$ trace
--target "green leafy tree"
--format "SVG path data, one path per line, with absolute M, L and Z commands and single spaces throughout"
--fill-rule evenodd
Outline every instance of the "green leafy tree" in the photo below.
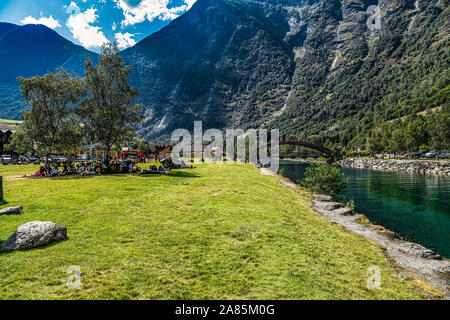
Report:
M 405 130 L 402 128 L 397 128 L 392 131 L 392 135 L 389 143 L 390 147 L 390 148 L 393 152 L 398 153 L 405 152 L 406 150 L 406 137 Z
M 344 175 L 341 171 L 340 167 L 336 165 L 324 163 L 320 162 L 321 163 L 315 163 L 307 168 L 305 173 L 305 177 L 300 182 L 301 185 L 310 190 L 316 193 L 329 195 L 336 198 L 344 192 L 346 188 L 347 182 Z
M 381 152 L 384 150 L 383 141 L 383 131 L 379 128 L 377 129 L 371 130 L 368 136 L 366 143 L 366 147 L 368 151 L 372 154 L 376 154 Z
M 413 117 L 409 121 L 406 126 L 405 142 L 405 146 L 407 151 L 417 151 L 421 145 L 426 142 L 426 134 L 424 122 L 421 117 Z
M 27 151 L 47 156 L 53 153 L 59 153 L 68 154 L 77 150 L 81 145 L 81 135 L 80 126 L 73 113 L 74 109 L 80 101 L 82 94 L 81 83 L 79 78 L 73 77 L 65 71 L 61 69 L 58 73 L 49 73 L 43 76 L 27 78 L 19 77 L 20 88 L 27 103 L 31 107 L 30 111 L 23 112 L 24 123 L 14 135 L 10 146 L 18 151 L 23 152 Z
M 450 149 L 450 105 L 445 105 L 438 111 L 429 116 L 428 123 L 428 131 L 431 138 L 430 144 L 432 148 L 440 151 L 443 150 Z
M 134 90 L 128 82 L 131 70 L 131 67 L 126 65 L 118 54 L 117 43 L 104 45 L 103 47 L 98 65 L 94 65 L 91 60 L 87 60 L 85 64 L 86 68 L 84 82 L 86 92 L 86 96 L 83 100 L 78 112 L 83 122 L 83 129 L 86 136 L 90 142 L 101 143 L 106 147 L 107 152 L 111 151 L 114 145 L 120 145 L 132 138 L 135 131 L 133 126 L 142 120 L 140 113 L 143 107 L 133 103 L 134 99 L 138 96 L 138 91 Z

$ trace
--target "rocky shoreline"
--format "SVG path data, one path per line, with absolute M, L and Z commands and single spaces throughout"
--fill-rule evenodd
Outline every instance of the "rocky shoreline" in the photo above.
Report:
M 446 176 L 450 176 L 450 161 L 438 161 L 416 160 L 405 160 L 371 159 L 352 158 L 339 161 L 339 165 L 343 167 L 353 168 L 368 169 L 381 171 L 411 173 L 424 174 L 428 174 Z
M 435 252 L 418 244 L 402 240 L 393 232 L 385 228 L 368 223 L 362 223 L 358 218 L 364 215 L 357 215 L 349 209 L 336 202 L 332 201 L 331 197 L 322 195 L 313 195 L 313 204 L 312 209 L 319 213 L 327 219 L 342 226 L 347 230 L 361 236 L 374 242 L 386 250 L 387 255 L 399 266 L 404 270 L 400 273 L 407 277 L 409 276 L 408 271 L 413 273 L 420 278 L 424 279 L 434 286 L 442 291 L 445 300 L 450 300 L 450 260 L 444 259 Z M 284 177 L 280 177 L 280 183 L 293 189 L 299 186 Z M 275 174 L 272 172 L 263 172 L 261 168 L 261 174 Z
M 349 210 L 332 201 L 331 197 L 320 195 L 313 195 L 313 209 L 321 214 L 326 218 L 331 221 L 339 224 L 346 229 L 374 242 L 385 249 L 388 256 L 396 262 L 401 267 L 412 272 L 418 276 L 428 281 L 436 287 L 442 290 L 444 295 L 445 299 L 450 299 L 449 285 L 450 267 L 450 261 L 444 259 L 437 253 L 418 244 L 402 240 L 393 232 L 389 230 L 369 223 L 367 224 L 360 223 L 357 216 L 352 213 L 349 215 Z

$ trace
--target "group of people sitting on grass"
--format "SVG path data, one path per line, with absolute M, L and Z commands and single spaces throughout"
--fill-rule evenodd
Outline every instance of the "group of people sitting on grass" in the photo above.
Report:
M 94 175 L 103 173 L 107 172 L 111 172 L 111 164 L 109 160 L 105 160 L 107 161 L 91 163 L 87 162 L 81 162 L 77 164 L 71 163 L 64 164 L 62 171 L 58 165 L 54 165 L 48 164 L 41 166 L 39 170 L 33 175 L 36 177 L 51 177 L 73 175 L 78 174 L 83 176 L 90 175 Z M 154 165 L 150 166 L 149 170 L 145 170 L 139 166 L 130 159 L 126 159 L 120 163 L 120 165 L 118 173 L 145 173 L 154 172 L 167 173 L 167 170 L 163 166 L 157 167 Z
M 92 175 L 101 173 L 101 165 L 98 163 L 94 164 L 86 163 L 80 163 L 76 165 L 72 163 L 70 164 L 64 164 L 62 172 L 57 165 L 51 166 L 53 165 L 48 164 L 41 166 L 39 170 L 35 173 L 35 177 L 50 177 L 72 175 L 76 174 L 85 175 Z
M 131 160 L 132 159 L 127 158 L 126 160 L 122 161 L 120 167 L 120 171 L 123 173 L 134 173 L 141 172 L 145 171 Z

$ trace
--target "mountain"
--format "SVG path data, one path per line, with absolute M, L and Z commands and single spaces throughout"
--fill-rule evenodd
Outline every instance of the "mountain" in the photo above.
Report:
M 145 104 L 145 119 L 138 129 L 139 135 L 152 140 L 168 139 L 173 130 L 179 128 L 192 129 L 194 120 L 203 120 L 204 128 L 279 128 L 281 133 L 307 139 L 312 135 L 319 135 L 323 140 L 357 147 L 362 145 L 369 129 L 386 121 L 449 104 L 450 82 L 450 0 L 198 0 L 190 10 L 159 31 L 120 53 L 126 62 L 134 67 L 130 82 L 140 93 L 139 102 Z M 0 24 L 0 61 L 4 62 L 0 79 L 0 118 L 17 119 L 25 106 L 15 79 L 18 75 L 29 76 L 52 71 L 59 65 L 76 74 L 83 74 L 83 62 L 87 57 L 96 58 L 95 54 L 75 45 L 44 26 Z
M 18 76 L 22 76 L 26 77 L 38 75 L 42 75 L 48 72 L 55 71 L 58 67 L 62 67 L 71 73 L 82 75 L 84 71 L 84 65 L 83 61 L 88 57 L 95 60 L 97 55 L 81 47 L 76 45 L 64 38 L 54 31 L 43 25 L 27 25 L 21 26 L 5 23 L 0 23 L 0 61 L 2 61 L 2 71 L 0 74 L 0 118 L 16 119 L 20 119 L 20 111 L 25 108 L 25 102 L 19 90 Z
M 167 138 L 175 128 L 191 129 L 194 120 L 204 120 L 204 127 L 217 128 L 239 127 L 244 129 L 252 127 L 280 128 L 283 134 L 307 136 L 317 134 L 333 142 L 356 145 L 361 144 L 367 130 L 381 122 L 449 103 L 449 0 L 443 0 L 252 0 L 198 0 L 190 10 L 163 29 L 121 53 L 128 64 L 134 64 L 132 83 L 141 93 L 140 101 L 146 106 L 145 121 L 139 129 L 140 134 L 148 138 Z M 380 28 L 371 27 L 376 21 L 369 6 L 378 6 L 381 19 Z

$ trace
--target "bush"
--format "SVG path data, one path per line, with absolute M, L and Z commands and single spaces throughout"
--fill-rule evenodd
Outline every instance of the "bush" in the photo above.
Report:
M 335 198 L 339 195 L 344 192 L 347 184 L 347 180 L 345 178 L 339 166 L 325 163 L 315 163 L 307 168 L 305 174 L 305 178 L 299 181 L 302 186 L 316 193 L 322 194 L 329 195 Z
M 353 157 L 351 158 L 358 157 L 368 157 L 372 154 L 368 151 L 347 151 L 346 153 L 347 157 Z

